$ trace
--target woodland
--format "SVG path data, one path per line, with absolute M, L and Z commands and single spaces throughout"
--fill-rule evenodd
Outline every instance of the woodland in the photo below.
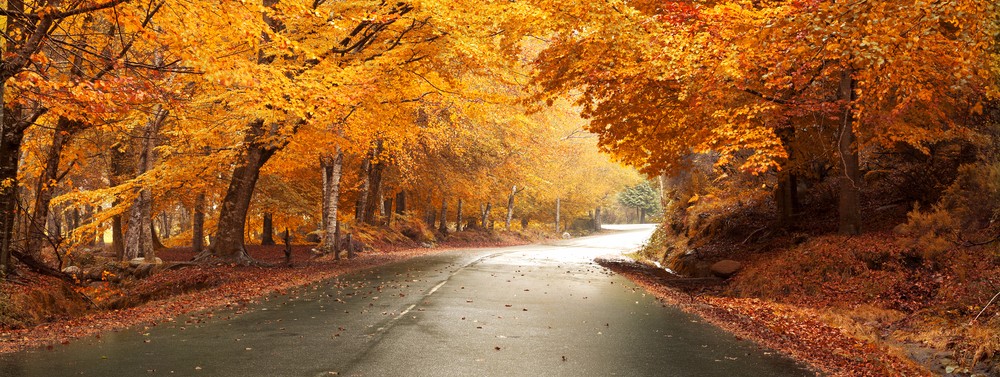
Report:
M 726 300 L 761 300 L 815 313 L 847 334 L 909 356 L 932 372 L 1000 374 L 1000 59 L 1000 13 L 990 0 L 934 1 L 549 1 L 219 0 L 0 0 L 0 97 L 0 274 L 5 282 L 0 304 L 0 326 L 14 328 L 54 319 L 17 317 L 29 304 L 12 296 L 59 285 L 87 296 L 89 307 L 156 271 L 202 264 L 273 267 L 247 250 L 249 244 L 316 243 L 308 258 L 339 258 L 341 253 L 401 242 L 429 246 L 464 233 L 559 234 L 625 218 L 663 223 L 636 259 L 687 277 L 712 277 L 712 263 L 731 259 L 740 265 L 735 275 L 677 289 Z M 163 250 L 183 254 L 185 261 L 149 270 Z M 916 358 L 913 349 L 931 349 L 930 357 Z

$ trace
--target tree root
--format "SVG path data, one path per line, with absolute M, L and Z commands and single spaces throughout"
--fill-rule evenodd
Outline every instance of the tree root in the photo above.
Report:
M 244 266 L 255 267 L 269 268 L 278 266 L 279 264 L 268 263 L 251 258 L 245 249 L 243 249 L 232 257 L 221 257 L 213 254 L 211 249 L 209 249 L 200 253 L 192 258 L 191 262 L 197 264 L 232 264 Z

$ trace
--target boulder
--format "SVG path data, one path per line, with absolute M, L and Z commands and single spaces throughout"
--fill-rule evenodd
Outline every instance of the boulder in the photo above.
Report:
M 570 233 L 566 232 L 562 233 L 562 238 L 565 239 L 570 239 L 572 237 Z
M 731 260 L 722 260 L 711 265 L 710 269 L 713 274 L 721 278 L 727 278 L 735 274 L 743 265 L 739 262 Z
M 76 266 L 68 266 L 62 270 L 63 273 L 71 275 L 79 275 L 82 271 L 80 267 Z

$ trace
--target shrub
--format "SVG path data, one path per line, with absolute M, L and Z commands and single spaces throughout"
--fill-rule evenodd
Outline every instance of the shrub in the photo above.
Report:
M 960 167 L 956 180 L 943 192 L 941 199 L 926 211 L 918 207 L 909 213 L 907 222 L 895 228 L 901 236 L 902 246 L 917 251 L 926 259 L 935 260 L 948 250 L 960 245 L 976 244 L 969 237 L 975 237 L 977 233 L 995 233 L 997 220 L 1000 219 L 1000 162 L 966 164 Z

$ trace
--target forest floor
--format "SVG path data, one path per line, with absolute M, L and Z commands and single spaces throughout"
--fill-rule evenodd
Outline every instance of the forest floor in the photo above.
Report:
M 443 242 L 432 248 L 391 245 L 375 245 L 376 250 L 360 253 L 353 259 L 333 260 L 331 255 L 312 260 L 312 245 L 293 245 L 292 267 L 284 266 L 284 246 L 248 246 L 248 252 L 254 259 L 281 267 L 251 267 L 231 265 L 198 265 L 176 270 L 163 271 L 145 279 L 127 281 L 121 284 L 103 283 L 68 291 L 58 279 L 25 273 L 19 278 L 21 284 L 4 283 L 0 290 L 0 312 L 47 313 L 44 318 L 34 318 L 40 324 L 0 327 L 0 353 L 8 353 L 30 348 L 65 344 L 75 339 L 144 324 L 152 326 L 185 314 L 218 307 L 238 307 L 275 292 L 280 294 L 292 288 L 332 278 L 343 274 L 420 256 L 461 248 L 518 245 L 530 242 L 519 235 L 485 234 L 481 235 L 466 235 Z M 187 248 L 174 248 L 160 251 L 157 255 L 166 261 L 188 261 L 194 254 Z M 81 291 L 93 302 L 88 306 L 79 302 Z

